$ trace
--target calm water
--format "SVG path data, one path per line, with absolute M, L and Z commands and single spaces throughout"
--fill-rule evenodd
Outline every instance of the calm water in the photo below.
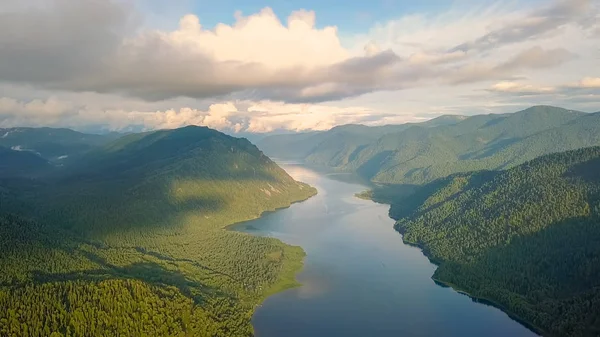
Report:
M 475 302 L 451 289 L 438 286 L 430 279 L 435 269 L 419 249 L 402 244 L 401 236 L 393 230 L 393 220 L 387 216 L 389 206 L 377 204 L 355 198 L 354 193 L 364 190 L 362 186 L 337 180 L 299 165 L 281 165 L 296 179 L 318 188 L 319 194 L 309 200 L 249 222 L 238 225 L 235 229 L 257 235 L 275 237 L 294 245 L 302 246 L 307 254 L 304 270 L 297 277 L 303 286 L 277 294 L 267 299 L 254 315 L 253 322 L 257 337 L 332 336 L 484 336 L 489 337 L 536 336 L 498 309 Z

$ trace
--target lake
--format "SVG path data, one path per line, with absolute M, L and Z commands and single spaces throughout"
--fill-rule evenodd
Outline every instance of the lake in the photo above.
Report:
M 253 317 L 253 323 L 257 337 L 332 336 L 471 336 L 502 337 L 537 336 L 533 332 L 511 319 L 499 309 L 472 301 L 469 297 L 435 284 L 431 277 L 436 267 L 421 253 L 420 249 L 403 244 L 401 235 L 393 229 L 393 220 L 388 217 L 389 206 L 355 198 L 354 194 L 367 188 L 356 183 L 343 182 L 328 175 L 314 171 L 298 164 L 280 164 L 290 175 L 317 188 L 320 194 L 306 201 L 264 216 L 259 219 L 237 225 L 233 229 L 263 236 L 275 237 L 289 244 L 301 246 L 307 253 L 304 269 L 296 278 L 303 286 L 272 295 L 258 308 Z

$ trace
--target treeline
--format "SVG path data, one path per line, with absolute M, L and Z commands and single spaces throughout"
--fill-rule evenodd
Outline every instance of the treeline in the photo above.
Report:
M 396 227 L 404 236 L 405 241 L 422 247 L 427 255 L 440 266 L 434 274 L 434 279 L 461 289 L 476 297 L 487 299 L 548 335 L 557 336 L 600 336 L 600 146 L 544 156 L 505 171 L 459 174 L 427 184 L 405 203 L 399 203 L 392 206 L 390 214 L 398 219 Z

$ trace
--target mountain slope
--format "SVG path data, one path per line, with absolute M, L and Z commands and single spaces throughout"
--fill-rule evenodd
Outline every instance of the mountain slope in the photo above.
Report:
M 253 334 L 249 319 L 255 307 L 269 293 L 295 284 L 294 274 L 301 265 L 303 254 L 300 248 L 288 246 L 275 239 L 262 238 L 224 230 L 226 225 L 258 217 L 262 212 L 288 206 L 293 202 L 305 199 L 316 193 L 313 188 L 295 181 L 247 140 L 234 138 L 208 128 L 189 127 L 180 129 L 129 135 L 85 154 L 85 159 L 32 184 L 11 180 L 0 180 L 1 267 L 0 286 L 0 334 L 22 334 L 24 329 L 39 331 L 40 335 L 70 331 L 81 335 L 140 334 L 156 336 L 188 335 L 201 336 L 247 336 Z
M 258 146 L 268 155 L 278 158 L 295 160 L 304 159 L 311 155 L 319 156 L 324 161 L 330 161 L 335 162 L 344 158 L 339 152 L 347 152 L 346 156 L 350 155 L 356 149 L 376 139 L 380 136 L 387 133 L 403 130 L 407 126 L 401 125 L 390 125 L 375 127 L 368 127 L 363 125 L 349 124 L 335 127 L 325 132 L 320 131 L 292 134 L 274 135 L 265 137 L 258 142 Z M 334 158 L 337 154 L 338 158 Z
M 86 134 L 63 128 L 32 128 L 20 127 L 18 128 L 8 128 L 4 129 L 0 128 L 0 146 L 4 146 L 10 148 L 17 148 L 24 151 L 30 151 L 38 154 L 45 159 L 53 161 L 60 161 L 70 156 L 81 154 L 93 148 L 104 144 L 120 136 L 113 133 L 105 135 Z
M 51 170 L 52 166 L 47 161 L 36 154 L 28 151 L 19 151 L 10 149 L 0 146 L 0 177 L 29 177 L 36 176 L 44 172 Z
M 491 115 L 479 115 L 466 118 L 461 116 L 451 118 L 445 123 L 434 120 L 422 123 L 399 125 L 382 133 L 376 128 L 365 127 L 361 134 L 341 134 L 333 129 L 319 135 L 320 139 L 318 146 L 314 146 L 301 158 L 312 165 L 343 171 L 354 171 L 376 183 L 391 184 L 423 184 L 453 173 L 485 169 L 501 169 L 514 166 L 541 155 L 557 151 L 575 149 L 588 146 L 600 145 L 600 141 L 596 135 L 600 132 L 600 122 L 598 114 L 590 114 L 547 106 L 537 106 L 513 114 Z M 272 141 L 280 142 L 292 148 L 303 140 L 279 136 L 279 138 L 266 138 L 259 145 L 270 150 L 266 152 L 277 157 L 277 150 L 269 147 Z
M 396 228 L 403 233 L 405 241 L 422 247 L 427 255 L 440 265 L 434 276 L 436 280 L 464 290 L 473 296 L 489 300 L 551 336 L 594 336 L 600 332 L 600 219 L 600 146 L 547 155 L 505 171 L 465 173 L 452 176 L 426 185 L 407 200 L 392 206 L 389 214 L 398 219 Z
M 268 155 L 279 158 L 299 160 L 305 160 L 325 166 L 334 167 L 341 166 L 353 161 L 353 155 L 372 142 L 385 135 L 405 130 L 414 125 L 425 127 L 433 127 L 445 125 L 453 125 L 465 119 L 465 116 L 453 115 L 444 115 L 428 121 L 416 124 L 410 123 L 398 125 L 368 126 L 356 124 L 350 124 L 338 126 L 326 131 L 320 131 L 291 134 L 274 135 L 265 137 L 256 144 Z

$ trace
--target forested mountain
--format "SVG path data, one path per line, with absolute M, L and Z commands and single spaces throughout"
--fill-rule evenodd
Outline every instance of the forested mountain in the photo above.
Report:
M 353 171 L 376 183 L 395 184 L 422 184 L 454 173 L 485 169 L 502 169 L 514 166 L 544 154 L 589 146 L 600 145 L 600 113 L 590 114 L 547 106 L 536 106 L 513 114 L 491 115 L 479 115 L 466 118 L 462 116 L 443 117 L 423 123 L 371 128 L 363 126 L 360 132 L 339 132 L 337 128 L 315 135 L 286 135 L 267 137 L 258 144 L 269 155 L 276 157 L 286 153 L 297 154 L 297 158 L 313 165 L 343 171 Z
M 29 177 L 41 174 L 51 169 L 51 166 L 48 161 L 36 154 L 28 151 L 20 151 L 7 148 L 0 146 L 0 177 Z
M 419 124 L 408 123 L 397 125 L 371 126 L 355 124 L 350 124 L 335 127 L 327 131 L 320 131 L 266 136 L 257 142 L 259 148 L 272 157 L 296 160 L 303 160 L 312 154 L 320 159 L 320 164 L 324 166 L 326 162 L 333 162 L 328 166 L 335 165 L 336 160 L 332 157 L 342 157 L 344 152 L 354 151 L 371 143 L 386 134 L 398 132 L 408 129 L 411 125 L 419 125 L 425 127 L 431 127 L 455 124 L 465 119 L 465 116 L 453 115 L 444 115 Z
M 121 136 L 116 133 L 110 133 L 105 135 L 87 134 L 63 128 L 39 128 L 19 127 L 17 128 L 0 128 L 0 146 L 17 149 L 23 151 L 29 151 L 35 153 L 48 160 L 53 161 L 59 161 L 67 158 L 71 156 L 83 153 L 97 146 L 100 146 Z
M 492 302 L 550 336 L 598 336 L 600 332 L 600 146 L 543 156 L 505 171 L 485 171 L 456 174 L 425 185 L 409 198 L 397 201 L 390 210 L 390 214 L 397 219 L 396 228 L 403 234 L 406 242 L 419 245 L 429 257 L 440 265 L 433 276 L 435 280 L 465 291 L 472 295 Z
M 85 152 L 78 161 L 33 179 L 10 176 L 0 180 L 0 335 L 67 336 L 145 335 L 152 336 L 247 336 L 252 334 L 250 319 L 255 306 L 271 292 L 294 285 L 294 274 L 301 264 L 303 253 L 300 248 L 288 246 L 279 241 L 223 230 L 227 225 L 259 216 L 264 211 L 284 207 L 317 193 L 314 189 L 293 179 L 247 140 L 235 138 L 204 127 L 186 128 L 128 135 Z

